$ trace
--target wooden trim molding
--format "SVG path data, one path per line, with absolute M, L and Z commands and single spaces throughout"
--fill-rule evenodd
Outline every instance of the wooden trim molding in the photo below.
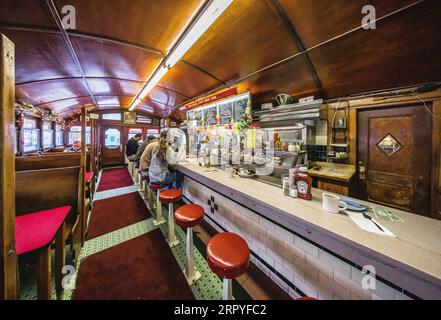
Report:
M 14 138 L 15 114 L 14 109 L 15 87 L 15 73 L 14 69 L 15 65 L 14 44 L 7 38 L 3 35 L 0 35 L 0 173 L 1 177 L 0 186 L 0 195 L 1 199 L 0 204 L 0 299 L 18 299 L 18 286 L 17 257 L 15 247 L 15 171 Z

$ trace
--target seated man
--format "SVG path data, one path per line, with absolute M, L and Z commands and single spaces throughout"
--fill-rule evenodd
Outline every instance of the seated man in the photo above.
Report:
M 150 143 L 157 142 L 157 138 L 153 135 L 148 135 L 146 141 L 143 142 L 136 153 L 135 160 L 137 163 L 139 165 L 141 157 L 143 153 L 147 147 Z
M 71 147 L 65 149 L 63 152 L 81 152 L 81 141 L 77 141 L 79 140 L 73 142 Z
M 130 162 L 131 161 L 135 160 L 136 154 L 138 150 L 139 146 L 139 142 L 142 138 L 142 134 L 141 133 L 137 133 L 135 136 L 128 140 L 126 147 L 126 152 L 127 158 Z
M 139 167 L 142 171 L 147 170 L 149 169 L 150 163 L 152 157 L 152 153 L 155 148 L 155 147 L 159 145 L 159 141 L 154 141 L 147 145 L 146 149 L 144 151 L 141 156 L 140 160 Z M 167 131 L 165 130 L 160 133 L 160 139 L 166 139 L 167 135 Z

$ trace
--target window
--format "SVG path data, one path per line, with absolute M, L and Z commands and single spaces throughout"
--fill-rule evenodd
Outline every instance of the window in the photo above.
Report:
M 29 152 L 36 151 L 40 149 L 40 131 L 37 127 L 36 119 L 23 118 L 23 142 L 24 152 Z
M 64 132 L 62 130 L 61 125 L 57 124 L 56 123 L 55 130 L 55 144 L 58 148 L 58 146 L 63 146 L 64 144 Z
M 105 145 L 106 147 L 115 148 L 120 146 L 120 139 L 121 135 L 119 130 L 112 128 L 110 128 L 105 131 Z
M 81 126 L 72 126 L 70 129 L 68 136 L 68 144 L 71 145 L 75 141 L 81 141 Z M 90 127 L 86 127 L 86 145 L 90 145 L 91 141 L 91 129 Z
M 128 135 L 128 139 L 130 139 L 136 135 L 137 133 L 141 133 L 142 135 L 142 129 L 138 128 L 130 128 L 129 131 Z
M 108 113 L 106 114 L 102 114 L 102 119 L 105 120 L 110 120 L 121 121 L 121 113 Z
M 52 130 L 52 127 L 50 122 L 44 122 L 42 126 L 43 132 L 43 149 L 53 148 L 54 144 L 54 130 Z
M 148 129 L 147 131 L 147 135 L 153 135 L 158 138 L 159 136 L 159 129 Z

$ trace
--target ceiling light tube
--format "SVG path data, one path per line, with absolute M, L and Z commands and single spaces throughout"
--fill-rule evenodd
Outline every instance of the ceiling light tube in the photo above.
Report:
M 206 31 L 217 19 L 229 6 L 234 0 L 213 0 L 210 4 L 201 15 L 190 29 L 184 36 L 166 60 L 165 65 L 169 68 L 173 67 Z
M 168 71 L 172 67 L 177 63 L 194 44 L 230 5 L 235 0 L 213 0 L 208 6 L 175 47 L 166 59 L 164 65 L 162 65 L 148 81 L 131 105 L 128 111 L 133 111 L 136 106 L 142 101 Z
M 138 96 L 134 101 L 132 105 L 129 109 L 129 111 L 133 111 L 133 110 L 147 95 L 157 84 L 166 73 L 167 73 L 168 69 L 163 66 L 161 66 L 157 71 L 148 81 L 148 82 L 143 88 L 138 95 Z

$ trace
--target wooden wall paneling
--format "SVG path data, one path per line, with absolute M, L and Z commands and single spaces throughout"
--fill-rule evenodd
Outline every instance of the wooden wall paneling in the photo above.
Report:
M 15 170 L 13 137 L 14 137 L 15 116 L 14 111 L 15 87 L 15 75 L 14 71 L 15 61 L 14 44 L 5 36 L 0 33 L 0 173 L 1 177 L 0 186 L 0 287 L 0 299 L 17 299 L 19 290 L 17 266 L 17 257 L 15 249 Z
M 80 208 L 81 218 L 81 229 L 82 243 L 84 244 L 85 240 L 87 225 L 88 210 L 85 203 L 85 186 L 86 180 L 85 182 L 86 166 L 86 147 L 87 149 L 86 142 L 86 108 L 82 106 L 81 113 L 81 155 L 80 168 L 81 166 L 80 175 L 80 196 L 81 204 Z
M 433 162 L 432 169 L 433 167 L 432 180 L 432 217 L 437 219 L 441 219 L 441 117 L 441 99 L 433 103 L 432 107 L 432 111 L 435 117 L 433 117 L 433 129 L 432 127 L 433 137 Z

